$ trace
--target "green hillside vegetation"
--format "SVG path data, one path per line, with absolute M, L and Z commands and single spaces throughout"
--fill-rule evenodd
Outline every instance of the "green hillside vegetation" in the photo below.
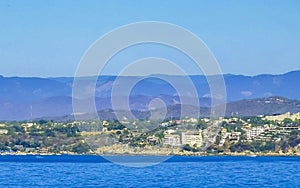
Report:
M 202 118 L 197 121 L 192 123 L 179 120 L 165 120 L 165 124 L 157 122 L 143 121 L 135 122 L 101 121 L 61 122 L 57 122 L 41 120 L 36 122 L 6 122 L 0 123 L 0 153 L 62 153 L 77 154 L 94 153 L 100 145 L 104 145 L 99 140 L 100 136 L 114 139 L 114 145 L 126 145 L 132 148 L 143 148 L 152 147 L 159 148 L 164 147 L 177 149 L 181 152 L 185 152 L 213 154 L 224 154 L 250 152 L 255 153 L 267 153 L 271 152 L 280 153 L 298 154 L 300 147 L 300 120 L 294 120 L 286 118 L 282 121 L 269 121 L 262 118 L 253 116 L 240 118 L 232 117 L 223 120 L 220 124 L 220 131 L 217 135 L 213 143 L 205 150 L 202 148 L 187 144 L 183 144 L 179 147 L 165 146 L 164 141 L 167 129 L 172 131 L 181 136 L 178 131 L 199 130 L 205 131 L 209 127 L 209 123 Z M 254 131 L 262 129 L 261 133 L 254 135 L 249 134 Z M 96 145 L 91 145 L 87 144 L 86 139 L 90 141 Z M 138 127 L 138 129 L 129 129 L 134 127 Z

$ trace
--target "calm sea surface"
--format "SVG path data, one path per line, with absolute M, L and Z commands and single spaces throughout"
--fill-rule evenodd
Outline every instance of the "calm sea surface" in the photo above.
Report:
M 122 166 L 111 163 L 101 157 L 93 156 L 73 156 L 64 155 L 60 156 L 0 156 L 0 187 L 300 187 L 300 157 L 174 157 L 163 163 L 153 166 L 137 168 Z

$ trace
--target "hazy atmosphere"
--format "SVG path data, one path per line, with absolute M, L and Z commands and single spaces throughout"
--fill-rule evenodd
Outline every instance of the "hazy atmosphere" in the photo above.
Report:
M 211 1 L 206 0 L 49 0 L 0 0 L 0 187 L 194 187 L 245 187 L 300 187 L 300 1 L 226 0 Z

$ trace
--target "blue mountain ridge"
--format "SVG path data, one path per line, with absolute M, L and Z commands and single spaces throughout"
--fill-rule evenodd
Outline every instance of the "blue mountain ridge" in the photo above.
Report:
M 22 120 L 50 116 L 60 116 L 72 114 L 72 93 L 73 77 L 43 78 L 13 77 L 6 77 L 0 76 L 0 120 Z M 231 102 L 275 96 L 279 96 L 300 101 L 300 90 L 299 86 L 300 80 L 300 70 L 278 75 L 266 75 L 248 76 L 227 74 L 223 75 L 227 92 L 227 102 Z M 180 98 L 176 92 L 176 90 L 172 85 L 161 79 L 156 78 L 154 76 L 143 80 L 133 87 L 130 96 L 129 101 L 131 109 L 136 110 L 147 110 L 149 102 L 153 99 L 158 97 L 165 102 L 168 107 L 180 103 Z M 102 76 L 97 79 L 95 91 L 96 99 L 97 110 L 111 109 L 111 90 L 117 76 Z M 202 107 L 210 107 L 211 103 L 209 94 L 210 92 L 206 77 L 202 75 L 193 75 L 189 77 L 193 83 L 198 93 L 198 99 Z M 179 85 L 186 90 L 190 89 L 186 83 L 183 76 L 175 76 L 161 75 Z M 124 83 L 138 78 L 130 76 L 124 76 L 119 79 Z M 92 77 L 81 78 L 88 86 L 93 86 L 91 81 Z M 119 92 L 117 97 L 123 97 L 125 102 L 127 97 Z M 188 96 L 182 96 L 188 98 Z

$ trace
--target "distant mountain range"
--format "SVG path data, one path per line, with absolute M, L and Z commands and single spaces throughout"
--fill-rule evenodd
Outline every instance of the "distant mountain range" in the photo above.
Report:
M 300 100 L 293 100 L 281 97 L 267 97 L 269 98 L 250 99 L 227 103 L 225 116 L 252 116 L 269 115 L 273 115 L 282 114 L 288 112 L 295 113 L 300 112 Z M 187 117 L 198 117 L 198 110 L 195 106 L 187 105 L 183 105 L 177 104 L 175 105 L 171 105 L 167 107 L 167 113 L 165 117 L 170 119 L 172 118 Z M 99 110 L 97 114 L 88 113 L 77 116 L 77 119 L 84 120 L 95 120 L 99 117 L 101 119 L 107 120 L 111 120 L 116 119 L 115 111 L 108 109 Z M 141 119 L 150 119 L 151 113 L 158 114 L 163 114 L 164 110 L 162 109 L 156 109 L 150 112 L 149 110 L 137 110 L 133 109 L 131 112 L 136 118 Z M 64 116 L 53 117 L 49 117 L 37 118 L 40 119 L 60 121 L 67 121 L 74 120 L 74 115 L 66 115 Z M 210 117 L 211 109 L 210 107 L 200 107 L 200 117 Z M 118 110 L 118 114 L 122 117 L 130 117 L 129 112 L 125 110 Z M 188 113 L 181 116 L 181 108 L 183 107 L 187 109 Z
M 22 120 L 46 117 L 68 117 L 72 112 L 72 92 L 73 78 L 69 77 L 53 78 L 36 78 L 6 77 L 0 76 L 0 120 Z M 280 75 L 264 75 L 252 76 L 234 75 L 228 74 L 224 75 L 227 93 L 227 110 L 226 115 L 256 115 L 282 113 L 289 111 L 294 112 L 300 111 L 300 89 L 299 85 L 300 81 L 300 71 L 295 71 Z M 171 85 L 164 81 L 156 78 L 149 78 L 139 82 L 133 89 L 130 96 L 130 107 L 142 117 L 147 117 L 147 111 L 149 102 L 153 99 L 157 97 L 164 101 L 170 110 L 178 111 L 180 99 L 176 94 L 176 90 Z M 110 115 L 111 103 L 110 98 L 112 86 L 117 76 L 103 76 L 97 79 L 96 90 L 96 97 L 95 101 L 100 114 L 107 113 L 103 118 L 114 117 Z M 206 77 L 201 76 L 189 76 L 197 90 L 201 107 L 202 115 L 208 115 L 204 112 L 210 112 L 211 100 L 208 95 L 210 92 Z M 182 76 L 165 76 L 169 79 L 185 87 L 185 83 Z M 131 77 L 120 77 L 124 82 L 137 78 Z M 88 86 L 91 78 L 84 78 Z M 191 106 L 191 116 L 193 109 L 192 104 L 182 104 Z M 119 98 L 125 98 L 121 92 Z M 190 96 L 181 96 L 187 98 Z

